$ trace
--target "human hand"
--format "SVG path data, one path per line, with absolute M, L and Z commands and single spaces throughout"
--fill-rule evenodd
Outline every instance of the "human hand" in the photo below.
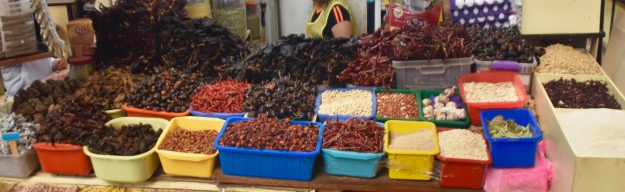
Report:
M 67 60 L 60 58 L 54 60 L 54 69 L 58 71 L 59 70 L 63 70 L 68 68 L 69 64 L 68 64 Z

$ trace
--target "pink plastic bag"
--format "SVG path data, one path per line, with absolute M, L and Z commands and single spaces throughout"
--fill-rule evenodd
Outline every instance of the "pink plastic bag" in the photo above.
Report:
M 485 180 L 484 190 L 488 192 L 544 192 L 548 191 L 553 175 L 552 163 L 546 159 L 545 155 L 546 147 L 545 141 L 543 140 L 538 145 L 538 151 L 536 159 L 536 163 L 534 167 L 530 168 L 491 168 L 487 171 L 486 182 Z

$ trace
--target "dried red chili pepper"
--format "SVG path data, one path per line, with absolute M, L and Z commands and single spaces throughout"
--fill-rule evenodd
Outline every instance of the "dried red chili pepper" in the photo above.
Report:
M 243 104 L 245 101 L 245 94 L 250 86 L 248 83 L 241 82 L 229 79 L 227 80 L 220 81 L 215 84 L 206 85 L 205 87 L 194 95 L 190 104 L 194 111 L 209 113 L 217 112 L 220 113 L 243 113 Z
M 384 128 L 380 126 L 373 120 L 365 120 L 357 118 L 352 118 L 345 121 L 327 121 L 323 135 L 323 139 L 322 148 L 339 150 L 344 151 L 348 151 L 370 153 L 382 153 L 384 132 Z

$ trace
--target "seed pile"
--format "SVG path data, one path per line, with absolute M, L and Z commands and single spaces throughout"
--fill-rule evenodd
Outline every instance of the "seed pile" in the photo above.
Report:
M 192 96 L 202 84 L 202 79 L 195 74 L 189 75 L 173 69 L 161 72 L 148 78 L 142 80 L 132 91 L 126 98 L 127 103 L 129 107 L 137 108 L 156 111 L 162 111 L 180 113 L 184 112 L 189 109 L 189 105 Z
M 21 154 L 31 148 L 31 144 L 36 141 L 35 132 L 39 128 L 39 124 L 27 121 L 22 115 L 18 115 L 14 113 L 9 114 L 0 116 L 0 133 L 10 133 L 12 132 L 20 134 L 20 138 L 17 142 L 18 146 L 18 150 Z M 7 142 L 2 141 L 0 144 L 0 154 L 10 154 L 10 150 Z
M 512 119 L 505 120 L 501 115 L 495 117 L 488 123 L 488 127 L 489 133 L 492 138 L 527 138 L 532 137 L 532 133 L 531 133 L 529 128 L 529 124 L 526 126 L 522 126 L 518 124 Z
M 131 74 L 129 68 L 116 68 L 110 65 L 106 70 L 98 71 L 91 75 L 89 77 L 80 87 L 76 92 L 75 95 L 83 96 L 87 101 L 95 103 L 101 106 L 105 110 L 120 109 L 125 101 L 126 97 L 136 85 L 139 80 L 145 78 L 144 76 Z
M 264 85 L 257 85 L 253 86 L 247 91 L 244 106 L 245 111 L 248 112 L 250 117 L 257 117 L 262 114 L 264 114 L 271 118 L 275 117 L 281 119 L 287 118 L 297 120 L 311 120 L 314 116 L 315 104 L 317 91 L 317 87 L 307 83 L 304 83 L 298 80 L 291 80 L 287 78 L 284 78 L 275 80 Z
M 415 119 L 419 117 L 418 109 L 417 105 L 416 96 L 413 94 L 391 93 L 378 93 L 376 96 L 377 111 L 376 115 L 381 117 L 388 118 L 396 118 Z
M 207 85 L 201 90 L 194 95 L 190 104 L 194 111 L 197 111 L 205 113 L 243 113 L 243 104 L 245 101 L 245 92 L 249 89 L 250 85 L 246 83 L 232 80 L 223 80 L 225 81 L 220 81 L 215 84 L 211 84 Z
M 519 99 L 516 93 L 515 85 L 511 82 L 487 83 L 488 82 L 468 82 L 463 84 L 465 95 L 467 102 L 511 102 L 518 101 Z
M 269 118 L 262 114 L 259 118 L 237 122 L 229 124 L 225 132 L 219 141 L 219 145 L 241 148 L 266 149 L 271 150 L 284 150 L 302 152 L 310 152 L 315 151 L 319 137 L 318 137 L 320 129 L 312 124 L 304 126 L 300 125 L 292 125 L 288 119 L 280 121 L 276 118 Z
M 89 150 L 93 153 L 106 155 L 127 156 L 139 155 L 148 151 L 153 148 L 162 132 L 162 127 L 156 132 L 150 124 L 131 124 L 127 125 L 122 125 L 118 130 L 112 126 L 106 128 L 92 131 L 95 132 L 86 139 L 85 144 L 89 146 Z
M 477 160 L 488 160 L 487 148 L 485 141 L 481 135 L 468 130 L 460 129 L 452 129 L 454 130 L 445 131 L 438 133 L 438 137 L 440 149 L 441 156 L 448 158 L 464 159 Z
M 323 134 L 323 140 L 322 147 L 326 149 L 332 149 L 344 151 L 348 151 L 368 153 L 382 153 L 384 131 L 384 127 L 380 126 L 373 120 L 365 120 L 357 118 L 352 118 L 346 121 L 328 121 L 325 126 L 325 130 Z
M 390 139 L 389 148 L 392 150 L 400 150 L 423 151 L 430 151 L 435 150 L 434 134 L 431 130 L 427 129 L 423 129 L 418 131 L 410 133 L 403 133 L 391 132 Z
M 89 187 L 81 189 L 80 192 L 125 192 L 130 191 L 125 188 L 116 186 L 107 186 L 103 187 Z
M 606 82 L 595 80 L 591 80 L 583 82 L 579 82 L 574 79 L 567 80 L 560 78 L 559 80 L 555 80 L 544 84 L 545 89 L 554 107 L 559 108 L 600 108 L 621 109 L 621 104 L 619 104 L 614 95 L 609 92 Z
M 171 135 L 167 137 L 160 148 L 162 150 L 174 151 L 178 152 L 199 154 L 203 154 L 208 155 L 215 154 L 217 151 L 214 146 L 214 142 L 218 134 L 218 132 L 214 130 L 203 130 L 193 131 L 178 127 Z
M 363 90 L 354 90 L 344 91 L 330 90 L 322 93 L 321 103 L 319 107 L 318 114 L 341 115 L 368 116 L 370 116 L 373 112 L 372 105 L 373 107 L 372 96 L 373 98 L 371 91 Z
M 78 187 L 76 186 L 64 186 L 54 185 L 41 183 L 38 183 L 34 184 L 19 184 L 14 187 L 12 191 L 13 192 L 74 192 L 78 191 Z
M 601 70 L 595 59 L 589 54 L 576 50 L 572 47 L 559 44 L 555 44 L 547 47 L 546 49 L 546 54 L 540 57 L 541 64 L 536 68 L 536 72 L 541 73 L 571 74 L 602 74 Z

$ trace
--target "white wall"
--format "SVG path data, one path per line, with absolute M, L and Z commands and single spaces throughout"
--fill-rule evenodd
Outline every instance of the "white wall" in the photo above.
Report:
M 279 0 L 280 28 L 281 37 L 290 34 L 305 34 L 306 30 L 306 24 L 310 16 L 310 13 L 312 9 L 312 0 Z M 355 34 L 360 34 L 366 31 L 366 21 L 367 0 L 348 0 L 351 8 L 353 17 L 356 21 L 356 25 Z

